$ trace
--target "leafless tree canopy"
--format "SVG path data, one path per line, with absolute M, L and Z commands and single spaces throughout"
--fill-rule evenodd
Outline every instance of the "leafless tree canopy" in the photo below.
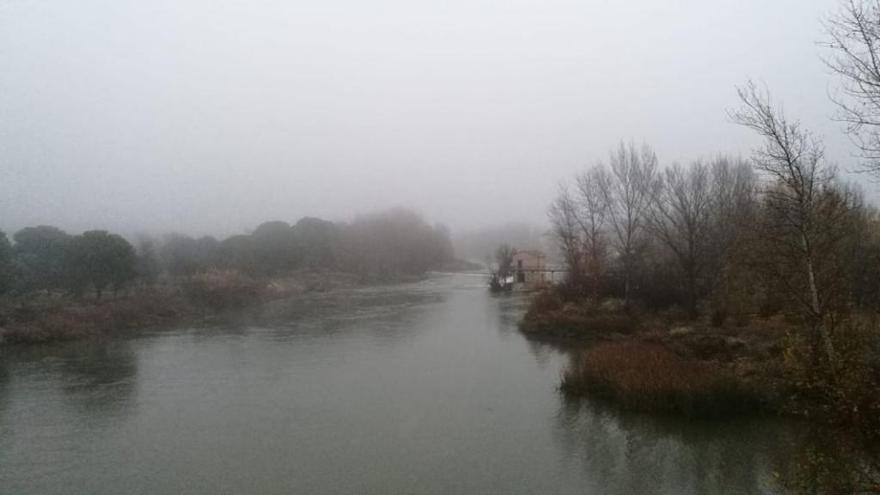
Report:
M 840 83 L 839 92 L 832 97 L 840 110 L 839 119 L 846 123 L 848 132 L 861 151 L 864 170 L 880 175 L 880 51 L 880 0 L 847 0 L 842 4 L 838 13 L 826 21 L 828 36 L 826 44 L 831 53 L 825 60 L 826 64 L 838 77 Z
M 584 272 L 584 260 L 583 251 L 584 241 L 582 233 L 583 220 L 578 218 L 577 204 L 567 187 L 562 185 L 556 199 L 550 207 L 549 214 L 552 226 L 552 235 L 556 241 L 565 263 L 569 268 L 571 277 L 579 279 Z
M 765 173 L 771 179 L 764 189 L 764 204 L 765 212 L 761 239 L 772 245 L 768 252 L 774 255 L 777 266 L 787 266 L 783 273 L 793 275 L 781 277 L 793 298 L 801 302 L 814 328 L 817 341 L 821 340 L 828 358 L 833 362 L 834 352 L 829 328 L 825 321 L 828 310 L 828 302 L 839 287 L 835 287 L 832 260 L 845 230 L 842 226 L 848 216 L 850 203 L 845 190 L 835 187 L 835 170 L 825 161 L 821 143 L 796 121 L 788 120 L 783 111 L 773 106 L 768 92 L 759 90 L 752 82 L 738 91 L 743 104 L 742 110 L 732 113 L 735 121 L 754 130 L 765 139 L 763 146 L 755 150 L 753 160 L 757 169 Z
M 624 298 L 628 303 L 630 289 L 637 256 L 645 244 L 645 232 L 646 214 L 651 202 L 651 189 L 658 166 L 658 160 L 654 151 L 646 144 L 639 149 L 632 143 L 628 144 L 621 143 L 617 149 L 610 156 L 610 172 L 602 175 L 609 177 L 602 184 L 600 190 L 608 209 L 611 229 L 611 238 L 619 256 L 623 270 L 624 284 Z
M 755 180 L 749 164 L 742 160 L 719 157 L 708 163 L 698 161 L 685 166 L 675 164 L 662 170 L 655 154 L 646 145 L 638 152 L 634 146 L 624 144 L 612 154 L 611 167 L 599 163 L 575 177 L 575 188 L 563 187 L 551 210 L 553 232 L 569 269 L 569 284 L 572 291 L 596 299 L 613 294 L 627 301 L 634 296 L 644 298 L 648 292 L 655 291 L 654 297 L 669 298 L 680 293 L 682 302 L 692 314 L 696 313 L 699 302 L 720 285 L 734 244 L 744 237 L 742 232 L 755 210 Z
M 652 188 L 652 202 L 647 216 L 649 228 L 659 241 L 665 245 L 679 262 L 685 278 L 688 308 L 691 313 L 695 313 L 698 294 L 697 286 L 703 270 L 711 233 L 710 223 L 712 202 L 711 197 L 709 169 L 704 164 L 697 162 L 686 169 L 677 164 L 665 169 Z

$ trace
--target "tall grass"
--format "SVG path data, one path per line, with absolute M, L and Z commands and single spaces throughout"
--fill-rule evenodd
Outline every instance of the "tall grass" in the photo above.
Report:
M 171 294 L 154 291 L 142 291 L 136 295 L 100 301 L 83 301 L 75 299 L 42 300 L 30 301 L 31 306 L 23 306 L 0 316 L 3 323 L 0 327 L 0 344 L 32 344 L 75 339 L 107 333 L 127 328 L 152 325 L 174 320 L 186 311 L 185 306 L 179 298 Z
M 661 344 L 641 341 L 600 343 L 574 358 L 572 363 L 564 372 L 561 388 L 565 393 L 598 397 L 609 399 L 627 409 L 685 414 L 689 416 L 717 416 L 756 410 L 760 405 L 756 394 L 746 389 L 717 364 L 682 358 Z

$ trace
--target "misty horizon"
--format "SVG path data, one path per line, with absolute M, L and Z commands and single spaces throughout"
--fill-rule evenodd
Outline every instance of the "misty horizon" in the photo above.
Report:
M 59 2 L 7 2 L 0 4 L 0 189 L 1 229 L 11 232 L 29 225 L 50 224 L 72 231 L 102 228 L 129 234 L 175 232 L 221 236 L 244 232 L 267 220 L 293 221 L 306 216 L 349 222 L 355 215 L 402 205 L 458 232 L 514 222 L 545 226 L 547 210 L 561 179 L 606 158 L 619 141 L 651 144 L 663 165 L 726 154 L 747 156 L 757 139 L 728 120 L 727 110 L 737 105 L 735 87 L 750 78 L 766 82 L 786 108 L 826 140 L 828 160 L 849 171 L 856 166 L 853 147 L 834 120 L 828 73 L 821 60 L 822 19 L 836 4 L 830 1 L 799 2 L 684 2 L 674 5 L 553 2 L 418 4 L 390 1 L 368 7 L 346 2 L 313 4 L 257 3 L 90 2 L 90 8 Z
M 324 0 L 79 0 L 0 0 L 0 492 L 22 494 L 214 493 L 711 494 L 875 493 L 880 487 L 880 23 L 880 0 L 540 0 Z

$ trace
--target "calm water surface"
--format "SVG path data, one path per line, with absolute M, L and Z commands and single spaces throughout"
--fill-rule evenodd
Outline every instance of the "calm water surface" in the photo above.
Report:
M 122 494 L 457 493 L 572 493 L 587 494 L 777 493 L 774 472 L 789 459 L 800 435 L 792 425 L 770 421 L 699 423 L 623 415 L 593 403 L 565 401 L 556 389 L 566 357 L 553 349 L 526 341 L 515 329 L 525 301 L 519 296 L 491 297 L 480 276 L 438 276 L 418 284 L 321 294 L 273 304 L 232 324 L 210 329 L 175 328 L 141 333 L 130 337 L 35 348 L 5 349 L 0 356 L 0 494 Z

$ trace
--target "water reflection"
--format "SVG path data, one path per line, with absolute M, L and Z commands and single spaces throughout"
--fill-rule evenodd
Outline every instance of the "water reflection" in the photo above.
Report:
M 0 351 L 0 433 L 2 433 L 3 426 L 5 423 L 3 420 L 5 410 L 9 400 L 10 392 L 10 385 L 11 373 L 10 373 L 8 360 Z
M 431 279 L 420 283 L 307 293 L 284 299 L 278 300 L 237 312 L 217 316 L 194 325 L 190 324 L 185 327 L 154 329 L 150 334 L 157 337 L 169 332 L 176 334 L 185 334 L 197 342 L 215 342 L 218 337 L 227 338 L 232 337 L 243 341 L 253 337 L 274 339 L 280 342 L 297 341 L 308 338 L 334 338 L 338 337 L 371 335 L 382 341 L 407 339 L 416 336 L 426 328 L 417 323 L 427 306 L 440 304 L 447 300 L 449 294 L 448 287 L 438 286 L 435 280 Z
M 797 430 L 789 423 L 777 421 L 729 422 L 699 422 L 624 413 L 603 404 L 587 400 L 568 399 L 561 395 L 561 404 L 556 420 L 556 438 L 561 448 L 570 456 L 579 460 L 591 481 L 602 488 L 602 493 L 615 494 L 648 493 L 773 493 L 778 489 L 772 467 L 784 462 L 798 439 Z
M 880 452 L 875 448 L 868 448 L 851 432 L 813 426 L 802 436 L 792 455 L 782 460 L 777 466 L 780 485 L 794 493 L 832 494 L 851 493 L 880 493 Z
M 383 339 L 413 337 L 422 327 L 413 324 L 420 315 L 420 309 L 427 305 L 443 303 L 449 294 L 428 283 L 311 294 L 273 302 L 262 307 L 258 312 L 250 314 L 242 324 L 272 329 L 281 339 L 289 335 L 297 337 L 305 335 L 324 336 L 347 332 L 353 329 L 365 330 Z
M 519 321 L 527 308 L 529 298 L 521 294 L 514 294 L 502 293 L 492 295 L 491 300 L 497 305 L 499 317 L 499 328 L 502 334 L 516 334 L 518 338 L 522 337 L 518 330 Z
M 551 364 L 555 358 L 559 353 L 558 349 L 550 345 L 542 343 L 532 340 L 528 340 L 526 343 L 531 354 L 535 359 L 539 367 L 543 368 Z
M 6 348 L 0 362 L 0 377 L 8 376 L 10 368 L 14 366 L 23 380 L 43 382 L 42 390 L 58 390 L 66 401 L 84 415 L 98 418 L 110 413 L 121 413 L 130 403 L 136 392 L 138 362 L 131 341 L 123 339 L 98 339 L 45 346 Z M 12 386 L 7 385 L 11 380 L 0 378 L 0 393 Z M 0 394 L 0 404 L 4 402 Z
M 131 347 L 130 340 L 115 340 L 82 342 L 64 348 L 57 356 L 60 360 L 61 384 L 66 400 L 86 414 L 97 417 L 111 413 L 122 413 L 128 408 L 136 391 L 138 365 L 136 355 Z

